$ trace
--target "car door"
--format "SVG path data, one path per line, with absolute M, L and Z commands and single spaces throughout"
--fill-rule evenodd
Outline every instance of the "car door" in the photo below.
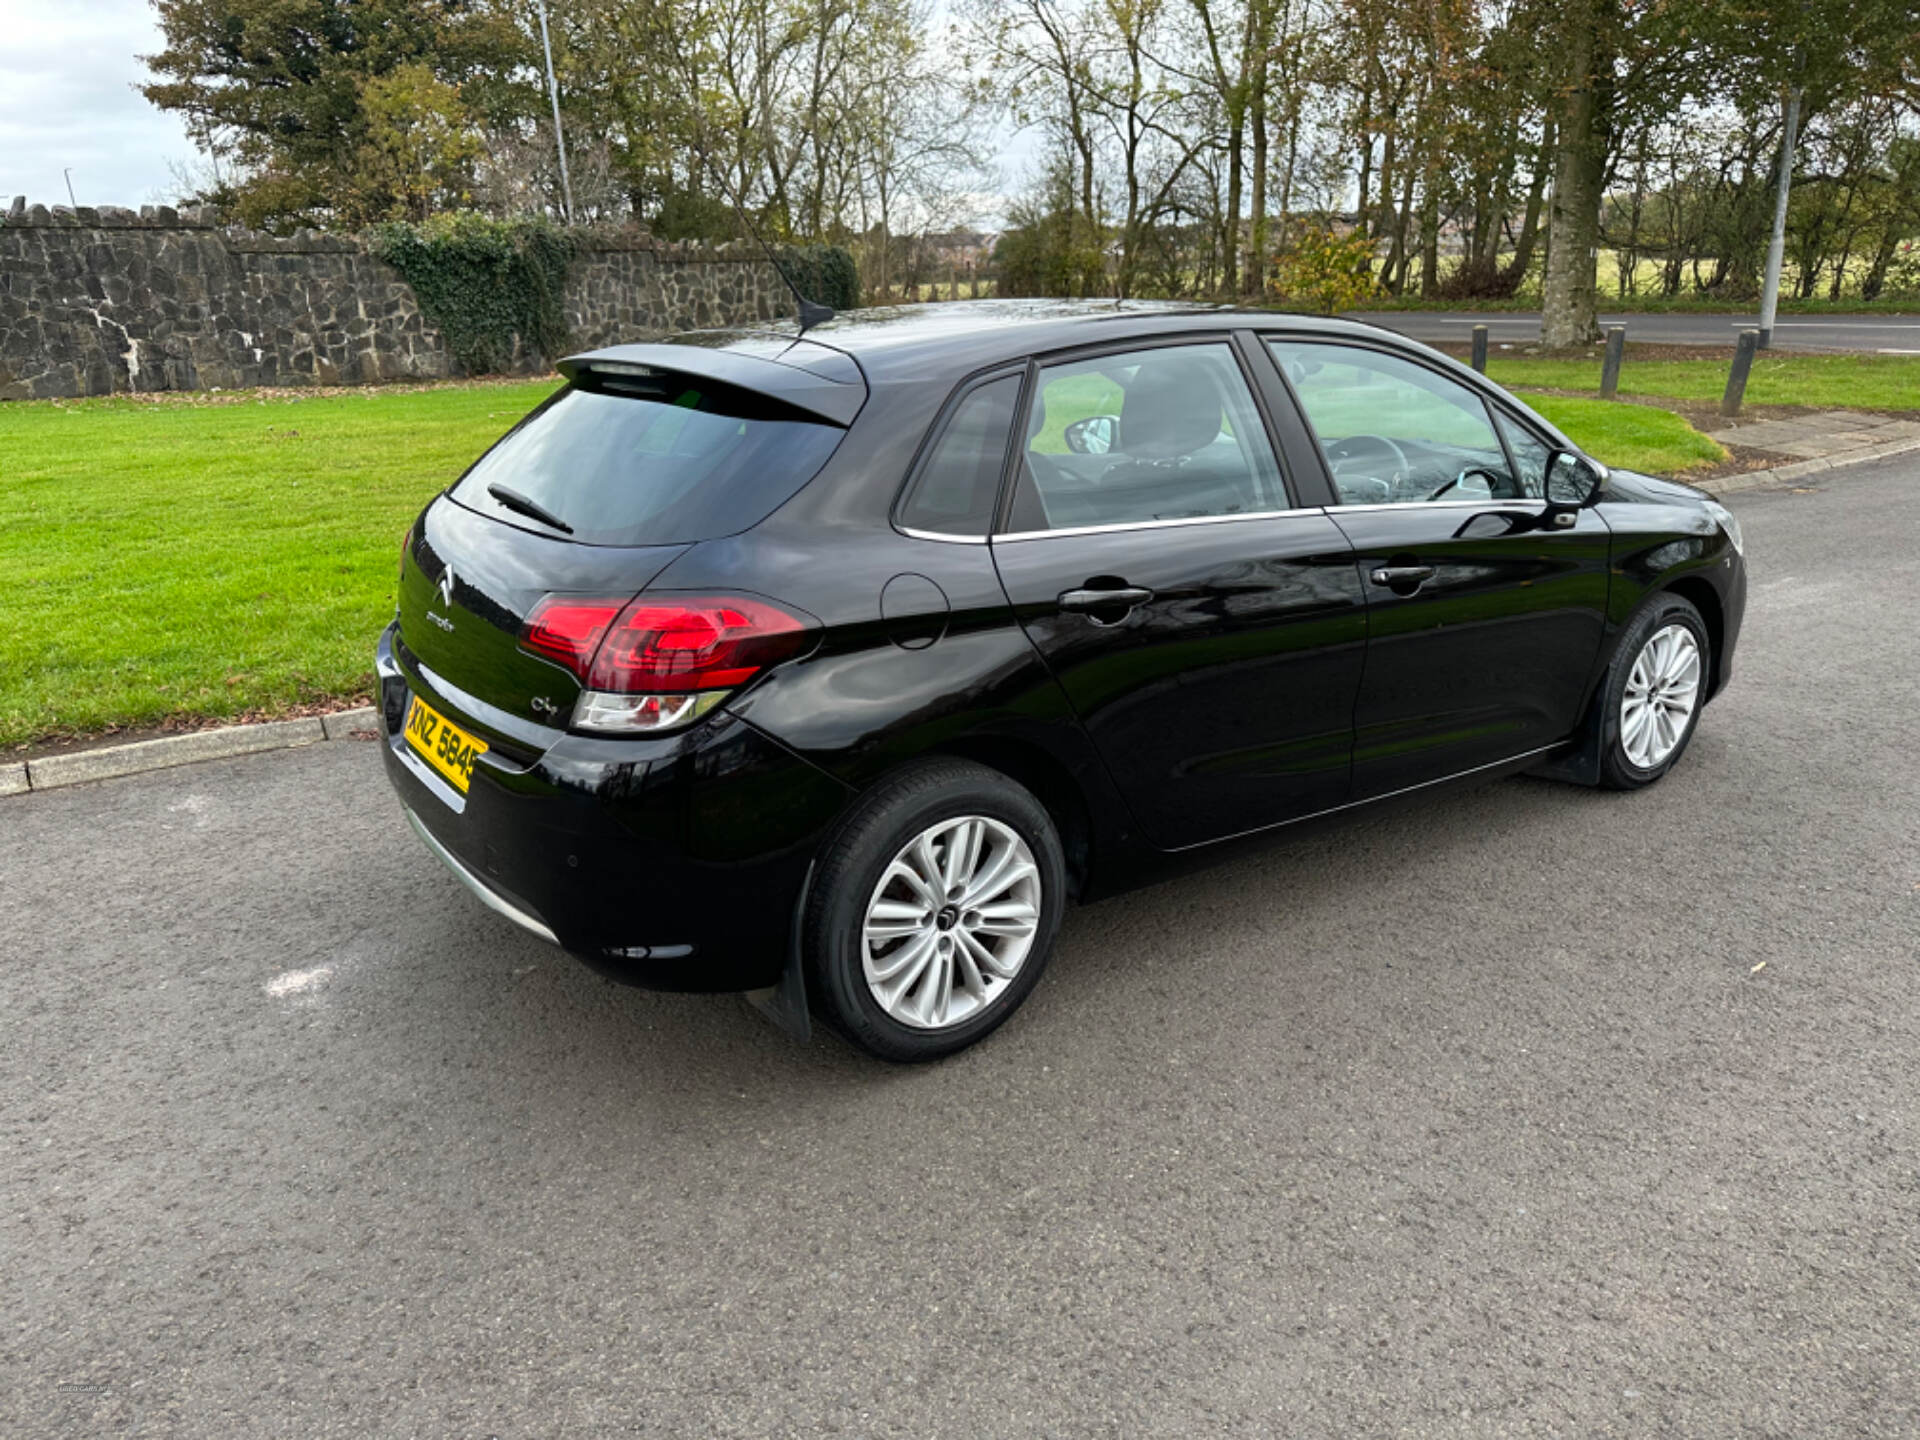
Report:
M 1512 411 L 1434 366 L 1389 346 L 1270 337 L 1268 344 L 1312 428 L 1335 500 L 1328 512 L 1353 545 L 1368 601 L 1369 649 L 1355 713 L 1354 798 L 1365 799 L 1489 765 L 1556 744 L 1576 728 L 1601 643 L 1608 589 L 1610 532 L 1595 510 L 1550 512 L 1544 491 L 1549 446 Z
M 1246 366 L 1268 363 L 1249 342 L 1206 335 L 1178 343 L 1134 344 L 1040 362 L 1035 368 L 1006 512 L 991 549 L 1021 626 L 1060 682 L 1147 838 L 1172 849 L 1258 828 L 1343 804 L 1348 797 L 1352 714 L 1364 663 L 1365 603 L 1348 540 L 1321 509 L 1294 506 Z

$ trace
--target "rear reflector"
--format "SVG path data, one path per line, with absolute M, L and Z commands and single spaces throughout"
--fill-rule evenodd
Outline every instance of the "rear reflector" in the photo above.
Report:
M 661 594 L 631 599 L 549 595 L 536 605 L 522 628 L 521 646 L 567 667 L 586 687 L 574 714 L 578 728 L 627 731 L 665 729 L 689 722 L 768 667 L 801 653 L 812 640 L 813 624 L 766 600 L 736 596 Z M 657 703 L 621 703 L 621 696 Z

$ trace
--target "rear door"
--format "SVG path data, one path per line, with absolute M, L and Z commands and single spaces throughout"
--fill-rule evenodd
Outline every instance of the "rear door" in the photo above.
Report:
M 1341 804 L 1348 798 L 1352 710 L 1363 668 L 1364 602 L 1348 541 L 1321 510 L 1295 508 L 1248 373 L 1265 359 L 1219 336 L 1090 352 L 1041 363 L 1032 385 L 1009 511 L 991 545 L 1020 624 L 1061 683 L 1146 835 L 1159 846 L 1177 848 L 1267 826 Z
M 1355 715 L 1354 797 L 1367 799 L 1554 745 L 1575 729 L 1601 642 L 1609 582 L 1610 531 L 1595 510 L 1576 511 L 1570 529 L 1554 525 L 1545 502 L 1546 444 L 1515 415 L 1435 367 L 1389 347 L 1275 338 L 1269 343 L 1318 440 L 1337 502 L 1328 510 L 1353 545 L 1369 603 L 1369 647 Z

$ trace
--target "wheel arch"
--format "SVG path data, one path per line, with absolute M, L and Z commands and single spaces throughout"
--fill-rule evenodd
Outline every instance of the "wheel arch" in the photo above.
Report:
M 1090 800 L 1069 767 L 1045 747 L 1013 736 L 978 733 L 945 741 L 929 754 L 968 760 L 996 771 L 1028 790 L 1045 807 L 1058 830 L 1067 870 L 1069 897 L 1077 900 L 1086 890 L 1093 866 L 1094 825 Z
M 1718 591 L 1703 575 L 1685 575 L 1673 579 L 1647 598 L 1651 600 L 1661 593 L 1671 594 L 1687 600 L 1700 614 L 1707 630 L 1711 656 L 1710 681 L 1706 699 L 1711 699 L 1720 689 L 1723 673 L 1725 622 L 1724 606 Z

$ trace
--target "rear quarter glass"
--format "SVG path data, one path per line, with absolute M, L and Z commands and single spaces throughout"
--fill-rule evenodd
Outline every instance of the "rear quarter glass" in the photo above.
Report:
M 739 532 L 760 522 L 820 471 L 846 432 L 753 392 L 690 377 L 663 376 L 624 384 L 568 385 L 521 422 L 477 462 L 451 491 L 451 498 L 464 507 L 517 526 L 547 530 L 539 521 L 494 499 L 490 486 L 512 491 L 571 527 L 570 541 L 607 547 L 687 543 Z

